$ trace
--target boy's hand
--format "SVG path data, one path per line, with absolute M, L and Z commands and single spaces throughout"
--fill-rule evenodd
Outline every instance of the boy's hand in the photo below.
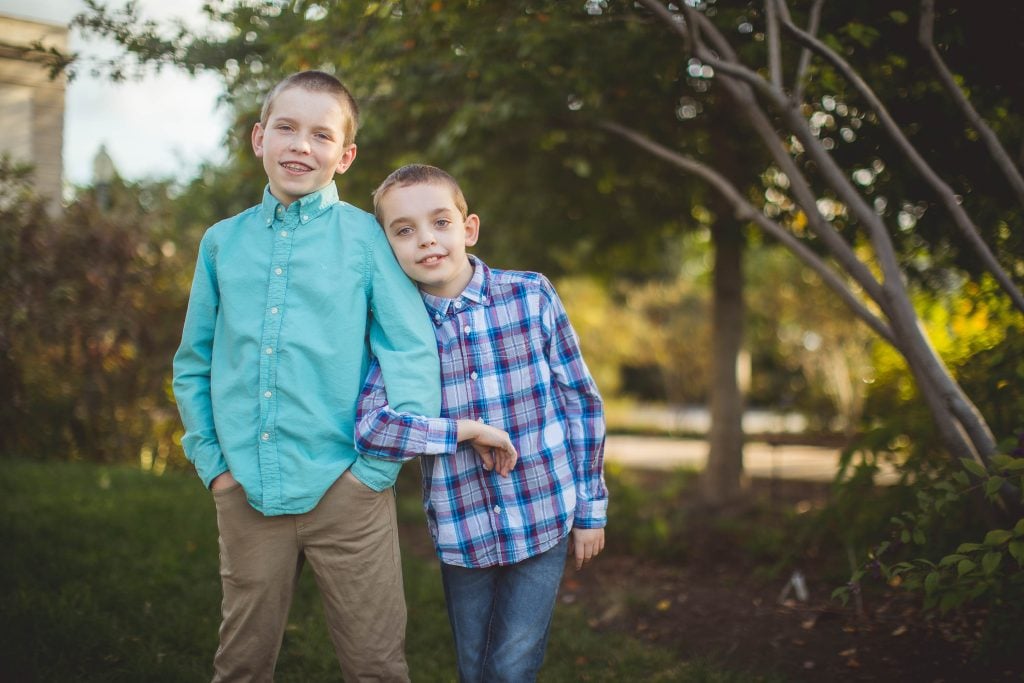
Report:
M 595 529 L 579 529 L 575 528 L 571 531 L 572 539 L 572 547 L 575 558 L 575 565 L 577 570 L 581 569 L 585 563 L 593 559 L 603 550 L 605 542 L 605 532 L 603 528 Z
M 485 469 L 489 471 L 493 470 L 503 477 L 508 477 L 518 458 L 518 455 L 507 432 L 478 421 L 468 420 L 458 420 L 458 438 L 460 442 L 468 440 L 480 457 Z

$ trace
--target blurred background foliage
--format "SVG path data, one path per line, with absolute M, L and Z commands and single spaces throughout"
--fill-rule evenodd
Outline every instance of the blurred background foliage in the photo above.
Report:
M 625 121 L 668 147 L 722 165 L 756 205 L 800 234 L 807 220 L 788 197 L 786 180 L 746 138 L 705 68 L 680 59 L 679 45 L 630 2 L 459 1 L 345 2 L 241 0 L 207 4 L 212 30 L 207 36 L 142 21 L 133 8 L 93 4 L 77 25 L 120 42 L 126 54 L 110 75 L 121 78 L 157 66 L 218 73 L 225 83 L 224 104 L 235 116 L 224 143 L 233 154 L 223 167 L 206 167 L 193 179 L 114 181 L 109 188 L 79 187 L 59 215 L 49 214 L 27 183 L 24 169 L 0 163 L 0 382 L 8 391 L 0 410 L 0 455 L 32 458 L 135 462 L 150 470 L 184 466 L 178 418 L 168 387 L 198 241 L 207 226 L 258 201 L 265 179 L 248 146 L 263 93 L 284 73 L 322 67 L 349 84 L 364 109 L 358 160 L 338 181 L 345 199 L 368 209 L 372 190 L 394 166 L 416 160 L 445 167 L 461 180 L 472 210 L 482 216 L 481 256 L 497 267 L 544 270 L 556 281 L 608 406 L 611 429 L 629 429 L 632 407 L 652 403 L 674 406 L 707 403 L 710 377 L 713 232 L 723 210 L 705 186 L 600 130 L 601 120 Z M 840 558 L 862 555 L 896 512 L 914 504 L 915 486 L 952 479 L 958 467 L 941 454 L 933 425 L 898 354 L 876 338 L 789 252 L 744 227 L 746 398 L 750 406 L 803 414 L 812 433 L 843 436 L 850 445 L 845 487 L 816 527 L 779 544 L 840 538 Z M 835 156 L 894 228 L 902 265 L 929 337 L 1010 453 L 1024 427 L 1024 318 L 989 279 L 870 112 L 831 67 L 815 62 L 805 86 L 814 105 L 805 112 Z M 871 83 L 915 144 L 955 190 L 1016 283 L 1024 282 L 1024 216 L 972 131 L 942 92 L 915 42 L 917 1 L 825 3 L 821 33 Z M 941 2 L 935 37 L 977 107 L 1011 151 L 1024 149 L 1024 81 L 1008 71 L 1024 53 L 1024 2 Z M 696 3 L 757 63 L 764 63 L 763 3 L 707 0 Z M 675 500 L 686 483 L 680 478 L 662 500 L 623 490 L 618 508 L 623 520 L 640 519 L 650 547 L 671 537 Z M 966 498 L 931 519 L 935 549 L 988 529 L 989 513 Z M 904 475 L 903 484 L 872 490 L 873 462 L 891 459 Z M 857 244 L 855 228 L 839 203 L 825 195 L 821 210 Z M 810 2 L 789 3 L 804 25 Z

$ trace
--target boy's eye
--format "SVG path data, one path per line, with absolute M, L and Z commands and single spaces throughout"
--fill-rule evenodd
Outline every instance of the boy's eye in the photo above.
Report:
M 436 226 L 440 228 L 444 228 L 448 227 L 451 223 L 451 221 L 447 219 L 438 219 L 435 223 Z
M 412 234 L 413 230 L 410 226 L 404 226 L 397 229 L 395 233 L 396 236 L 406 236 Z

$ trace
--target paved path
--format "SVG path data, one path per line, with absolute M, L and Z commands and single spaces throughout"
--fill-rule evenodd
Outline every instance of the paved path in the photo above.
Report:
M 840 452 L 835 448 L 795 445 L 783 445 L 775 446 L 764 443 L 755 442 L 744 445 L 744 469 L 751 477 L 820 481 L 831 481 L 837 472 Z M 668 469 L 684 468 L 703 469 L 706 463 L 708 444 L 703 440 L 657 437 L 608 435 L 606 442 L 606 460 L 630 467 L 654 469 Z M 891 483 L 897 477 L 891 469 L 884 468 L 875 481 L 879 483 Z

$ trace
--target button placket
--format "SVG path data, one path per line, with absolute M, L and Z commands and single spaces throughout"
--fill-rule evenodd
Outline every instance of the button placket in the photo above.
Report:
M 260 404 L 259 462 L 264 481 L 264 505 L 271 506 L 277 502 L 280 490 L 278 486 L 269 484 L 279 479 L 279 468 L 277 443 L 274 437 L 277 427 L 277 380 L 278 358 L 282 343 L 281 337 L 288 282 L 288 268 L 294 242 L 294 234 L 297 218 L 294 212 L 286 212 L 279 206 L 276 215 L 278 219 L 270 228 L 271 254 L 261 346 L 264 352 L 260 356 L 259 389 L 264 399 Z

